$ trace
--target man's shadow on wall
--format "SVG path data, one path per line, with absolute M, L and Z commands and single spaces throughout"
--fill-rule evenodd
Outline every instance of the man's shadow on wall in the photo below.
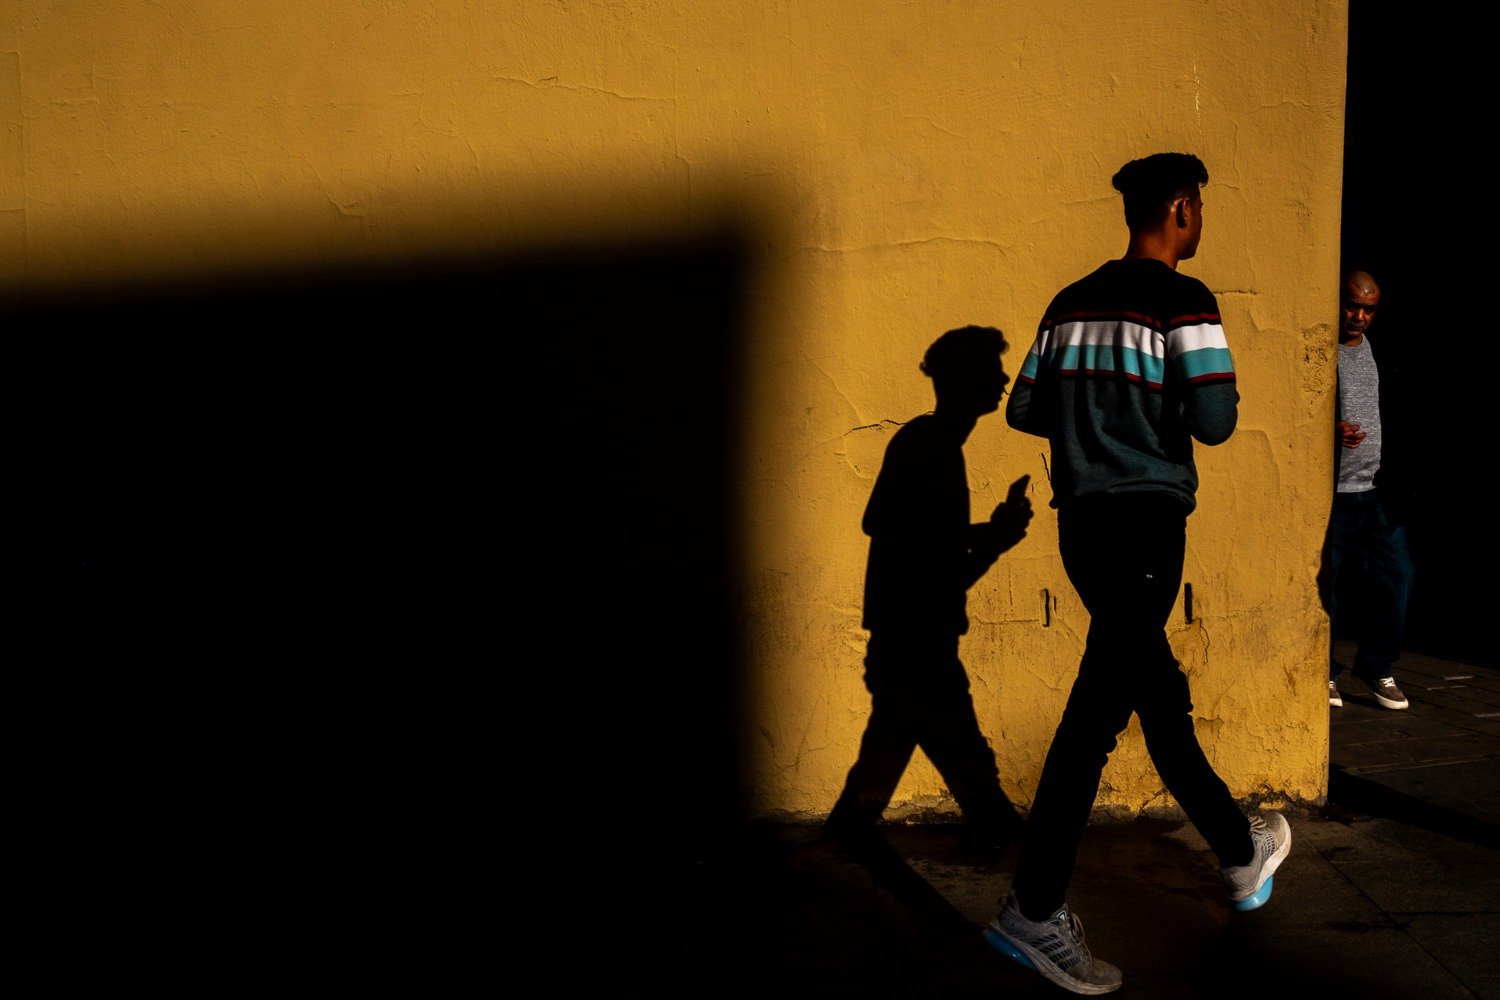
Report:
M 1024 538 L 1032 513 L 1023 475 L 985 521 L 972 522 L 964 444 L 981 417 L 997 411 L 1010 379 L 1000 358 L 1009 345 L 998 328 L 969 326 L 943 333 L 926 351 L 919 369 L 932 380 L 936 408 L 903 424 L 889 442 L 861 524 L 870 541 L 861 624 L 869 631 L 864 677 L 872 707 L 856 759 L 825 825 L 830 838 L 913 911 L 938 929 L 972 932 L 974 928 L 902 860 L 880 833 L 881 817 L 919 746 L 938 771 L 962 811 L 962 848 L 993 862 L 1018 838 L 1024 822 L 1001 786 L 995 752 L 979 726 L 958 644 L 968 629 L 967 594 L 1001 555 Z

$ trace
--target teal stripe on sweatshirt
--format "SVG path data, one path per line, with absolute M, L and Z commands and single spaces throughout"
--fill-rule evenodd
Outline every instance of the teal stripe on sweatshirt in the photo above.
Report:
M 1225 348 L 1203 348 L 1185 353 L 1179 357 L 1178 362 L 1187 378 L 1193 380 L 1212 375 L 1224 375 L 1233 376 L 1234 368 L 1229 350 Z
M 1085 371 L 1100 373 L 1123 373 L 1154 385 L 1161 385 L 1165 372 L 1165 363 L 1163 359 L 1135 349 L 1104 344 L 1065 345 L 1059 353 L 1059 369 L 1064 372 Z

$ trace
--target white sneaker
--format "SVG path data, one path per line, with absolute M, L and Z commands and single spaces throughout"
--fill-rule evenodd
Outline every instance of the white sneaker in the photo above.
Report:
M 1330 679 L 1328 683 L 1329 691 L 1329 702 L 1332 707 L 1343 707 L 1343 701 L 1339 689 L 1335 680 Z
M 1030 921 L 1022 914 L 1013 892 L 1007 899 L 1000 913 L 984 931 L 984 937 L 991 946 L 1022 966 L 1033 969 L 1058 986 L 1077 994 L 1096 995 L 1116 991 L 1122 985 L 1122 973 L 1111 964 L 1093 958 L 1085 944 L 1081 922 L 1065 905 L 1043 922 Z
M 1410 702 L 1394 681 L 1393 677 L 1388 676 L 1367 682 L 1377 702 L 1385 708 L 1395 710 L 1402 710 L 1408 708 Z
M 1252 860 L 1246 865 L 1221 869 L 1221 876 L 1232 903 L 1237 910 L 1252 910 L 1262 905 L 1270 898 L 1272 887 L 1272 876 L 1290 852 L 1291 834 L 1288 822 L 1279 812 L 1270 811 L 1249 816 L 1250 832 L 1254 853 Z

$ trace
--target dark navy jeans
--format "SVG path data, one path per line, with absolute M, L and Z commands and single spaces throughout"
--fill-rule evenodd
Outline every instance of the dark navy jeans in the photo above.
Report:
M 1183 575 L 1187 506 L 1168 493 L 1152 492 L 1082 499 L 1059 509 L 1059 543 L 1064 569 L 1091 617 L 1083 658 L 1043 767 L 1012 886 L 1023 914 L 1033 920 L 1045 919 L 1064 903 L 1081 837 L 1088 823 L 1104 767 L 1132 713 L 1139 717 L 1148 753 L 1166 787 L 1225 867 L 1247 864 L 1253 852 L 1248 820 L 1208 761 L 1196 737 L 1188 681 L 1170 647 L 1165 630 Z
M 1393 522 L 1377 490 L 1354 493 L 1336 492 L 1327 533 L 1323 570 L 1323 599 L 1336 635 L 1343 633 L 1344 615 L 1348 615 L 1357 649 L 1353 672 L 1370 681 L 1392 676 L 1392 666 L 1400 656 L 1406 613 L 1414 576 L 1414 564 L 1410 553 L 1405 525 Z M 1343 667 L 1330 656 L 1330 677 L 1337 677 Z M 1340 606 L 1338 599 L 1341 589 L 1354 607 Z

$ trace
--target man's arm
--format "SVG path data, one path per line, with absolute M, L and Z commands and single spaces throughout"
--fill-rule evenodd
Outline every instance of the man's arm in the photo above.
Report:
M 1213 309 L 1174 319 L 1167 334 L 1167 350 L 1183 395 L 1182 420 L 1193 438 L 1207 445 L 1217 445 L 1228 439 L 1236 427 L 1238 396 L 1235 369 L 1216 306 Z
M 969 525 L 965 569 L 964 590 L 969 589 L 997 560 L 1002 553 L 1012 548 L 1024 538 L 1033 515 L 1033 507 L 1025 492 L 1030 479 L 1030 474 L 1024 474 L 1011 484 L 1006 499 L 996 506 L 988 521 Z
M 1046 403 L 1050 384 L 1048 371 L 1044 363 L 1050 331 L 1044 321 L 1010 389 L 1005 413 L 1007 424 L 1014 429 L 1037 436 L 1050 437 L 1055 414 Z

